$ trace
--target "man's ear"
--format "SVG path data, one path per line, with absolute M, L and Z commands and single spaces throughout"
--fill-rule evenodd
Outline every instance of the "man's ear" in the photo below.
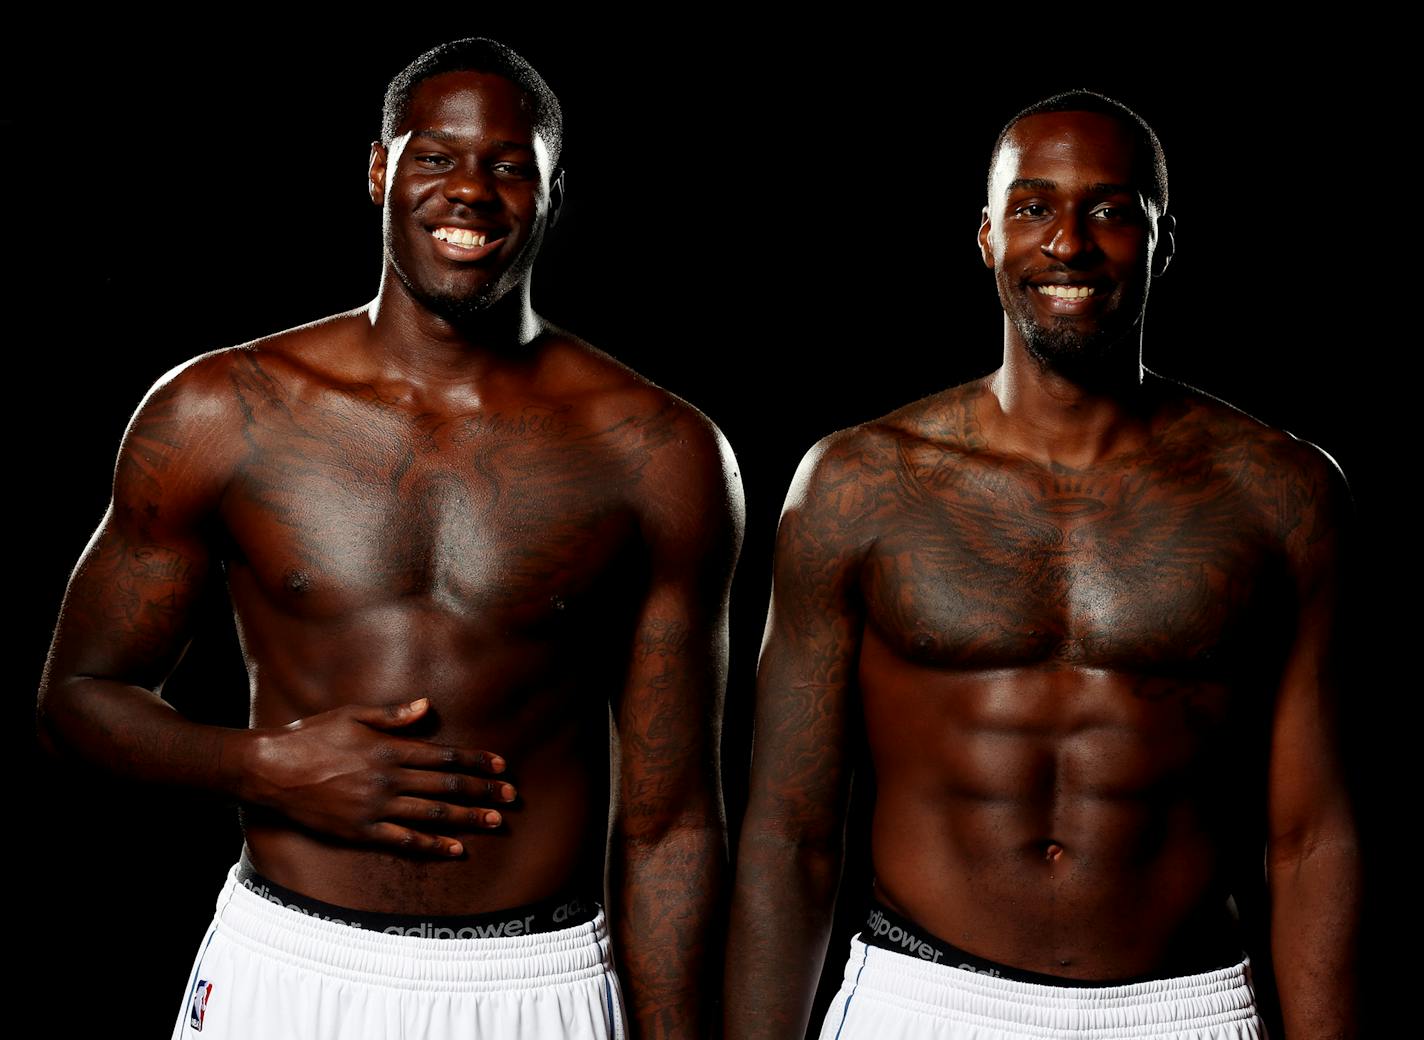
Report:
M 1175 217 L 1169 214 L 1164 214 L 1157 220 L 1157 240 L 1152 263 L 1152 273 L 1154 277 L 1161 276 L 1167 268 L 1175 251 Z
M 561 167 L 555 167 L 552 174 L 549 187 L 550 207 L 548 226 L 552 227 L 557 222 L 565 197 L 565 170 Z
M 990 241 L 991 227 L 989 210 L 987 206 L 982 209 L 981 222 L 978 233 L 978 240 L 983 261 L 986 267 L 992 270 L 995 266 L 992 248 Z
M 372 202 L 378 206 L 383 206 L 385 190 L 387 151 L 380 141 L 372 141 L 368 171 L 368 191 Z

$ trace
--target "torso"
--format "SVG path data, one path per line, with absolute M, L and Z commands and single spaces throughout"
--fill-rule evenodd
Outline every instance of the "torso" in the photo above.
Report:
M 347 703 L 383 704 L 429 696 L 434 717 L 406 734 L 502 754 L 520 795 L 498 833 L 461 835 L 470 850 L 456 861 L 437 861 L 332 844 L 259 810 L 244 814 L 245 836 L 255 867 L 277 883 L 331 903 L 361 909 L 440 914 L 476 913 L 540 900 L 564 891 L 600 894 L 608 816 L 608 717 L 626 670 L 644 560 L 639 533 L 640 468 L 652 448 L 668 437 L 670 398 L 582 344 L 554 344 L 540 354 L 547 359 L 491 384 L 480 400 L 452 410 L 416 404 L 391 387 L 344 381 L 321 362 L 348 327 L 340 321 L 238 352 L 229 360 L 231 385 L 241 405 L 243 445 L 219 506 L 226 572 L 250 677 L 253 726 L 276 727 Z
M 864 622 L 857 674 L 877 784 L 872 853 L 880 897 L 954 945 L 1004 964 L 1068 977 L 1114 979 L 1179 970 L 1230 943 L 1231 868 L 1259 821 L 1267 749 L 1264 725 L 1282 660 L 1290 585 L 1280 549 L 1290 507 L 1279 464 L 1289 439 L 1214 401 L 1164 386 L 1141 445 L 1080 471 L 999 453 L 978 434 L 974 414 L 983 384 L 971 384 L 891 416 L 864 433 L 887 474 L 859 531 L 867 546 L 859 570 Z

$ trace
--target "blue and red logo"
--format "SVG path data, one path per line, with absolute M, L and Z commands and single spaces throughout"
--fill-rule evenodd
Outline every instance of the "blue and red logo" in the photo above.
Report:
M 198 1031 L 202 1030 L 207 1003 L 213 988 L 212 983 L 202 979 L 198 979 L 193 991 L 190 1007 L 190 1026 Z

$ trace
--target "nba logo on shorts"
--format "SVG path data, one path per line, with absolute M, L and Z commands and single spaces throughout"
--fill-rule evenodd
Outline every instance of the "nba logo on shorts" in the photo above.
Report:
M 198 1031 L 202 1030 L 206 1006 L 213 987 L 211 982 L 198 978 L 193 992 L 190 1009 L 190 1026 Z

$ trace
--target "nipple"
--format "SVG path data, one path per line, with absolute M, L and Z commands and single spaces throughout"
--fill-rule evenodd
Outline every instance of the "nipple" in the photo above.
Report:
M 912 648 L 916 654 L 929 656 L 936 653 L 939 649 L 939 641 L 934 635 L 922 632 L 915 635 L 911 641 Z

